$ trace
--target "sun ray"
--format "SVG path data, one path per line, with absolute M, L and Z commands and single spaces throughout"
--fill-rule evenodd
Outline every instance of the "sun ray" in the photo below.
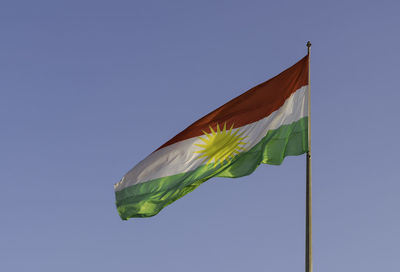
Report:
M 207 138 L 211 135 L 210 134 L 203 130 L 202 131 L 205 135 Z
M 233 122 L 229 130 L 229 133 L 230 135 L 234 126 Z
M 211 130 L 211 134 L 214 135 L 215 135 L 215 132 L 211 126 L 209 126 L 210 130 Z

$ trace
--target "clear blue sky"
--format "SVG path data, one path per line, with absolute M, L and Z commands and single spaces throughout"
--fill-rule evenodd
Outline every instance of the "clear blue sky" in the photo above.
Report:
M 0 122 L 1 126 L 0 159 L 0 271 L 98 271 L 304 271 L 305 157 L 288 157 L 281 167 L 261 165 L 253 175 L 238 179 L 212 179 L 152 218 L 121 221 L 115 208 L 113 186 L 128 170 L 156 148 L 197 119 L 230 99 L 287 68 L 306 54 L 305 42 L 313 42 L 311 59 L 312 111 L 314 271 L 398 272 L 400 265 L 400 217 L 399 141 L 400 7 L 399 1 L 3 1 L 0 6 Z

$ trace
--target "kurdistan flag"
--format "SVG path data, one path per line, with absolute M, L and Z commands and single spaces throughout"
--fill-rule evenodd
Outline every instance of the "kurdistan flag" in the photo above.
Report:
M 249 90 L 198 120 L 157 149 L 134 167 L 114 186 L 116 197 L 116 205 L 121 218 L 125 220 L 134 217 L 149 217 L 155 215 L 164 207 L 195 189 L 204 182 L 213 177 L 239 177 L 251 174 L 261 163 L 279 165 L 286 156 L 299 155 L 308 151 L 308 59 L 308 55 L 294 65 L 273 78 Z

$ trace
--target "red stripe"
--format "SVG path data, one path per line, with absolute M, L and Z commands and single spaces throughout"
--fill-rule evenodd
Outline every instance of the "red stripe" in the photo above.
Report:
M 254 87 L 241 95 L 235 98 L 198 120 L 157 149 L 162 148 L 177 142 L 204 134 L 202 130 L 210 132 L 209 125 L 215 130 L 217 125 L 226 123 L 229 128 L 233 123 L 234 127 L 240 127 L 247 124 L 255 122 L 268 116 L 281 107 L 290 95 L 303 86 L 308 85 L 308 55 L 298 62 L 278 75 L 271 79 Z

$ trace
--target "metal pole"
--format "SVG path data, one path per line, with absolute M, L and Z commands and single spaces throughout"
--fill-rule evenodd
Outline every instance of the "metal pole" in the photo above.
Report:
M 309 68 L 308 75 L 308 151 L 306 155 L 306 243 L 305 266 L 305 272 L 313 272 L 312 259 L 312 193 L 311 170 L 311 103 L 310 90 L 311 92 L 310 83 L 310 52 L 311 42 L 309 41 L 307 42 L 308 62 L 308 70 Z

